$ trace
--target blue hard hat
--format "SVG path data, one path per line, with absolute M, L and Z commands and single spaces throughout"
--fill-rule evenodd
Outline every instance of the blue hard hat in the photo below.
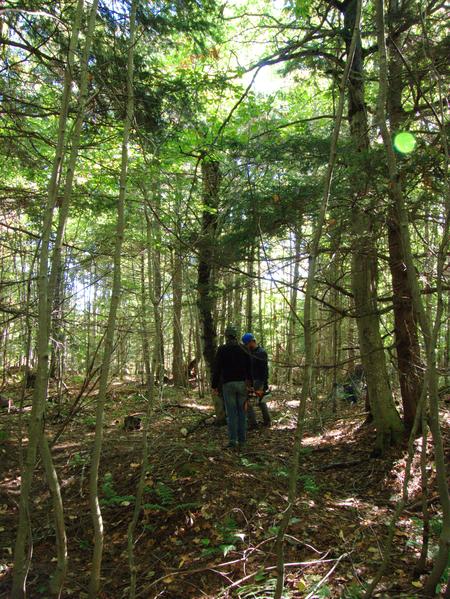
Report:
M 246 332 L 242 337 L 242 343 L 245 345 L 249 343 L 251 341 L 255 340 L 255 338 L 253 334 L 249 332 Z

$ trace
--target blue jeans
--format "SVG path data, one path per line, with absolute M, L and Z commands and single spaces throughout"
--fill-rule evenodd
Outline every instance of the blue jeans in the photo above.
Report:
M 247 398 L 247 390 L 245 381 L 232 381 L 223 384 L 223 389 L 222 389 L 227 417 L 229 443 L 232 445 L 243 444 L 246 440 L 246 415 L 244 409 L 244 404 Z

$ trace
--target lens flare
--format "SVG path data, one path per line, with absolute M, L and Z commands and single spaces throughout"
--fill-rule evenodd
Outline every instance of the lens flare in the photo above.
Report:
M 415 148 L 417 142 L 413 134 L 409 132 L 401 132 L 396 134 L 394 140 L 394 146 L 398 152 L 405 154 L 411 153 Z

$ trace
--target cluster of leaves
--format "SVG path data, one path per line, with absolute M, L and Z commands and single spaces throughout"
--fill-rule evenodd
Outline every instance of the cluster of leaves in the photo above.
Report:
M 113 480 L 113 476 L 111 472 L 106 472 L 103 478 L 103 482 L 101 488 L 103 496 L 100 502 L 101 505 L 110 506 L 114 505 L 118 505 L 126 507 L 130 505 L 135 499 L 134 495 L 119 495 L 114 487 Z

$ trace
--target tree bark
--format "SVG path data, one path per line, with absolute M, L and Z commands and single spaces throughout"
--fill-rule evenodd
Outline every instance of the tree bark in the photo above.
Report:
M 163 325 L 163 313 L 162 306 L 163 294 L 162 290 L 161 245 L 162 238 L 161 225 L 159 221 L 161 209 L 161 203 L 160 182 L 158 177 L 155 188 L 153 209 L 155 217 L 150 220 L 147 219 L 150 224 L 151 248 L 151 258 L 152 284 L 153 288 L 151 293 L 154 316 L 155 333 L 154 340 L 153 370 L 156 381 L 163 383 L 165 359 Z
M 215 250 L 220 181 L 221 181 L 220 166 L 217 161 L 210 161 L 203 159 L 201 164 L 203 189 L 202 197 L 204 208 L 202 216 L 202 226 L 201 235 L 198 246 L 198 275 L 197 282 L 198 298 L 197 302 L 202 330 L 202 350 L 208 372 L 212 369 L 217 347 L 216 329 L 213 318 L 214 304 L 214 291 L 212 285 L 212 273 Z
M 312 308 L 315 284 L 316 269 L 321 238 L 331 190 L 331 185 L 336 159 L 338 142 L 343 114 L 345 94 L 345 87 L 349 76 L 355 50 L 359 36 L 359 26 L 361 15 L 361 0 L 357 0 L 351 39 L 348 50 L 348 59 L 343 75 L 331 142 L 329 161 L 324 180 L 323 197 L 320 211 L 313 234 L 313 238 L 311 242 L 303 312 L 305 351 L 305 369 L 297 417 L 294 445 L 289 474 L 288 491 L 288 502 L 282 518 L 277 536 L 275 549 L 277 560 L 277 578 L 274 599 L 281 599 L 284 587 L 284 537 L 288 527 L 297 493 L 297 482 L 304 417 L 308 395 L 311 395 L 311 386 L 314 358 Z
M 352 251 L 352 287 L 361 357 L 367 383 L 369 399 L 377 433 L 374 451 L 374 455 L 381 455 L 390 444 L 398 442 L 403 433 L 403 427 L 391 394 L 377 308 L 377 256 L 370 216 L 367 203 L 368 197 L 368 182 L 362 174 L 371 172 L 367 161 L 367 152 L 369 148 L 368 127 L 364 95 L 362 47 L 360 33 L 358 29 L 356 48 L 348 83 L 348 109 L 351 135 L 358 158 L 352 166 L 351 183 L 353 197 L 352 214 L 352 229 L 354 240 Z M 355 0 L 351 0 L 344 8 L 345 42 L 348 51 L 355 22 Z
M 55 529 L 57 556 L 57 563 L 55 571 L 50 579 L 50 590 L 51 594 L 59 598 L 61 595 L 67 572 L 67 560 L 68 556 L 67 549 L 67 541 L 64 518 L 64 512 L 63 505 L 59 483 L 53 462 L 51 452 L 46 435 L 42 434 L 40 441 L 40 452 L 46 475 L 47 481 L 50 491 L 54 513 Z
M 445 220 L 442 241 L 438 250 L 437 279 L 437 306 L 434 327 L 430 321 L 423 300 L 414 263 L 409 232 L 409 225 L 396 158 L 393 148 L 391 133 L 387 125 L 385 109 L 388 85 L 387 68 L 387 52 L 385 38 L 384 13 L 382 0 L 376 0 L 378 41 L 380 68 L 379 97 L 377 115 L 385 149 L 389 176 L 389 194 L 399 218 L 401 239 L 405 260 L 405 264 L 415 309 L 423 336 L 426 350 L 428 387 L 430 412 L 429 417 L 429 426 L 433 438 L 437 480 L 437 486 L 441 502 L 443 515 L 443 525 L 439 540 L 439 549 L 434 561 L 433 569 L 423 589 L 424 596 L 435 597 L 437 583 L 448 564 L 448 557 L 450 550 L 450 501 L 446 470 L 446 464 L 439 419 L 439 403 L 436 346 L 443 311 L 442 288 L 442 275 L 449 244 L 450 201 L 447 195 Z M 448 167 L 448 151 L 445 153 Z
M 403 408 L 403 418 L 406 431 L 410 432 L 414 420 L 423 380 L 420 365 L 420 349 L 417 331 L 417 324 L 413 309 L 412 294 L 407 273 L 404 267 L 405 260 L 403 250 L 399 220 L 395 205 L 391 204 L 389 208 L 388 217 L 389 264 L 392 278 L 394 320 L 397 361 Z M 393 49 L 389 57 L 389 85 L 387 91 L 388 116 L 393 130 L 399 130 L 404 120 L 404 112 L 402 107 L 403 75 L 403 63 L 397 51 Z M 398 0 L 392 0 L 389 9 L 389 27 L 392 40 L 396 39 L 398 45 L 401 41 L 401 37 L 395 35 L 395 29 L 401 16 Z
M 294 232 L 295 237 L 294 250 L 294 270 L 292 278 L 292 284 L 290 300 L 286 352 L 289 360 L 289 364 L 287 372 L 287 380 L 289 384 L 292 384 L 293 367 L 296 361 L 298 345 L 296 342 L 296 330 L 298 325 L 297 310 L 297 301 L 299 281 L 300 252 L 301 232 L 301 225 L 296 225 Z
M 138 570 L 134 551 L 136 527 L 141 513 L 142 505 L 149 468 L 148 451 L 148 437 L 151 419 L 151 415 L 154 405 L 154 378 L 151 374 L 148 378 L 149 383 L 147 389 L 148 394 L 147 403 L 147 407 L 142 440 L 142 451 L 140 475 L 136 490 L 136 496 L 132 518 L 128 527 L 127 537 L 128 560 L 130 571 L 130 580 L 129 599 L 135 599 L 136 595 L 137 576 Z
M 254 243 L 252 242 L 249 248 L 248 253 L 247 277 L 246 286 L 246 300 L 245 304 L 246 324 L 246 331 L 252 332 L 253 326 L 253 298 L 254 276 L 254 269 L 255 247 Z
M 94 443 L 92 451 L 89 484 L 89 495 L 94 534 L 94 547 L 92 560 L 88 595 L 90 599 L 97 599 L 100 586 L 100 577 L 103 548 L 103 522 L 98 495 L 98 479 L 103 437 L 104 411 L 110 366 L 113 349 L 116 315 L 120 300 L 121 286 L 121 253 L 125 227 L 125 201 L 128 166 L 128 145 L 134 110 L 133 80 L 134 62 L 134 53 L 137 0 L 133 0 L 131 7 L 129 30 L 129 40 L 126 77 L 127 83 L 127 96 L 126 113 L 124 121 L 119 195 L 117 209 L 117 215 L 116 236 L 113 263 L 113 281 L 111 299 L 108 318 L 96 410 L 96 421 Z
M 143 252 L 141 255 L 140 275 L 141 293 L 141 316 L 142 338 L 142 351 L 145 376 L 145 387 L 150 398 L 153 389 L 153 377 L 151 369 L 151 360 L 149 342 L 148 304 L 147 303 L 146 284 L 145 255 Z
M 184 363 L 183 354 L 182 308 L 183 288 L 183 281 L 182 260 L 180 248 L 176 247 L 172 253 L 172 281 L 173 303 L 173 345 L 172 368 L 173 381 L 176 386 L 185 386 L 187 382 L 187 364 Z
M 47 201 L 44 211 L 39 262 L 38 287 L 38 332 L 37 336 L 38 354 L 38 362 L 29 427 L 29 440 L 24 465 L 21 476 L 21 490 L 19 502 L 19 521 L 14 553 L 14 569 L 11 595 L 12 599 L 22 599 L 26 593 L 27 561 L 25 553 L 29 528 L 29 498 L 36 461 L 37 450 L 43 430 L 48 380 L 49 354 L 49 314 L 52 298 L 49 292 L 49 277 L 48 273 L 49 251 L 53 217 L 59 186 L 59 182 L 64 155 L 68 111 L 71 94 L 73 68 L 84 2 L 79 0 L 74 17 L 64 78 L 64 82 L 58 126 L 56 149 L 48 188 Z

